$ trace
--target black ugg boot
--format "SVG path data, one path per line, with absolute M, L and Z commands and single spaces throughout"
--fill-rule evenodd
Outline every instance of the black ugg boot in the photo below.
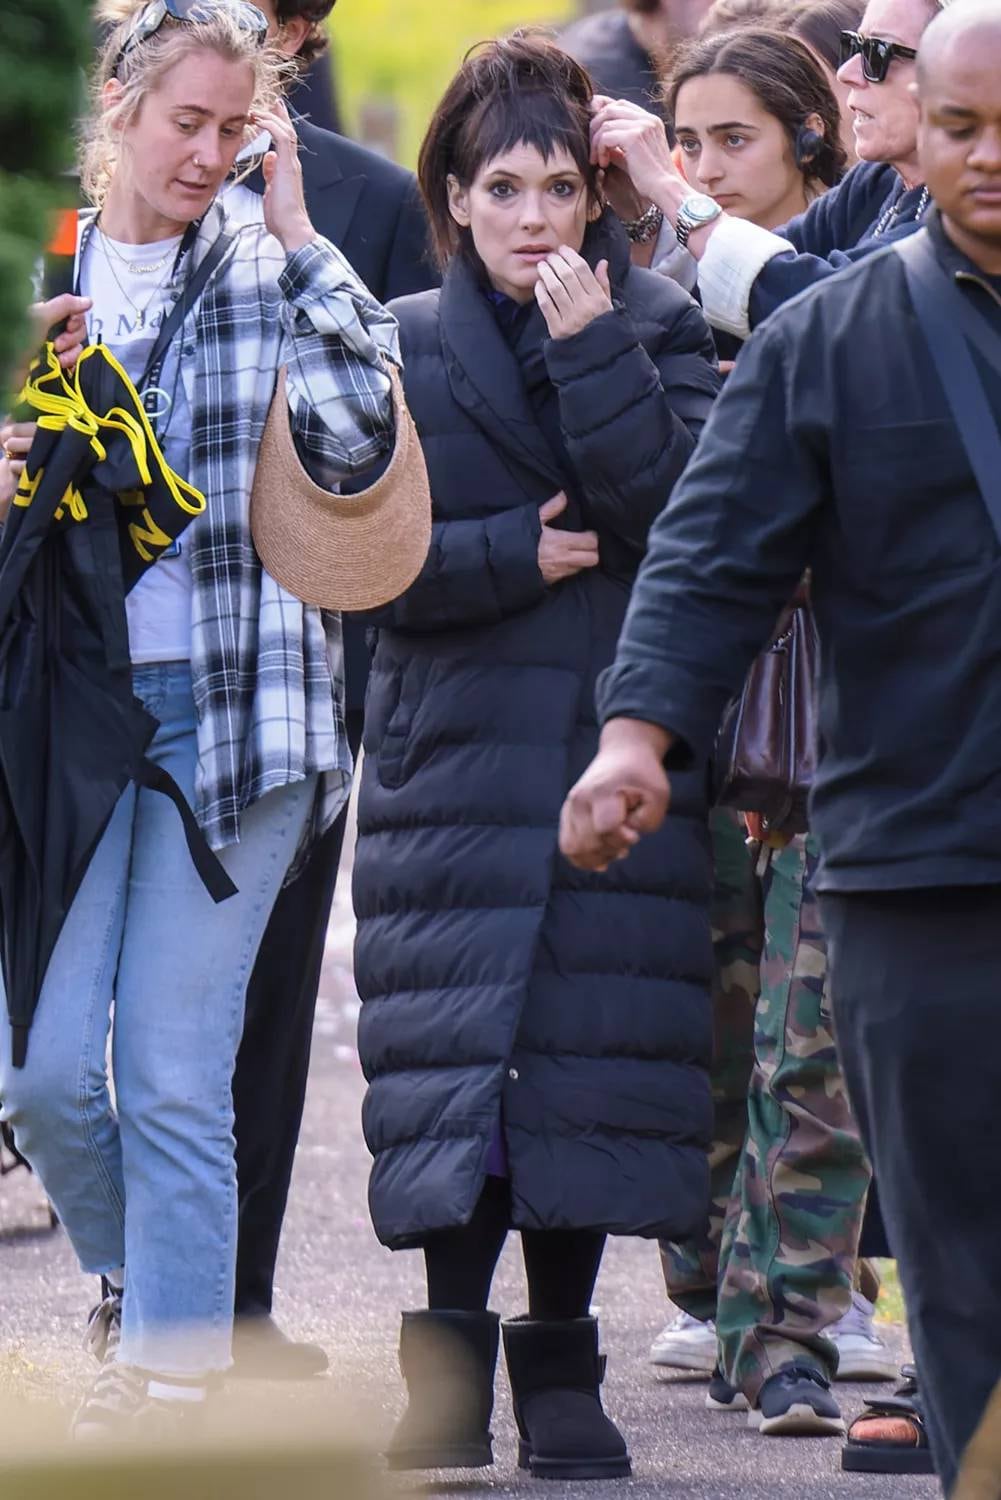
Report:
M 391 1470 L 407 1470 L 484 1467 L 493 1464 L 492 1439 L 489 1427 L 493 1406 L 493 1388 L 499 1341 L 499 1316 L 488 1312 L 442 1311 L 403 1312 L 400 1341 L 400 1366 L 408 1388 L 408 1408 L 396 1429 L 385 1456 Z
M 538 1478 L 587 1480 L 630 1476 L 632 1464 L 624 1441 L 615 1424 L 603 1412 L 600 1395 L 605 1362 L 598 1352 L 598 1332 L 596 1319 L 588 1317 L 565 1321 L 508 1320 L 503 1325 L 504 1344 L 519 1434 L 519 1466 Z

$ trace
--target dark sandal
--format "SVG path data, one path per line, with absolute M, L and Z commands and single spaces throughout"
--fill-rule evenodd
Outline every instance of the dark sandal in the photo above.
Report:
M 912 1394 L 876 1398 L 865 1402 L 866 1411 L 851 1425 L 842 1454 L 842 1470 L 852 1472 L 888 1474 L 932 1474 L 936 1472 L 921 1411 Z M 916 1383 L 905 1380 L 916 1391 Z M 868 1430 L 869 1436 L 860 1436 Z

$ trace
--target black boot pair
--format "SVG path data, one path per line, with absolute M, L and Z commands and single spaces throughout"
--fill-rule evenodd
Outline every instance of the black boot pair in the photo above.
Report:
M 605 1362 L 598 1352 L 597 1321 L 589 1317 L 555 1322 L 515 1319 L 503 1323 L 503 1338 L 519 1436 L 519 1465 L 539 1478 L 588 1480 L 629 1476 L 632 1466 L 622 1435 L 603 1411 L 600 1394 Z M 403 1313 L 399 1358 L 409 1394 L 409 1405 L 385 1455 L 392 1470 L 484 1467 L 493 1463 L 492 1437 L 489 1430 L 500 1329 L 498 1315 L 487 1313 L 429 1311 Z

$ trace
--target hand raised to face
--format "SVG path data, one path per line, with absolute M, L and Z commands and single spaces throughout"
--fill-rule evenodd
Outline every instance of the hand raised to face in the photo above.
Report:
M 265 226 L 277 238 L 288 253 L 292 253 L 317 237 L 306 208 L 298 139 L 286 106 L 279 101 L 274 111 L 257 111 L 253 118 L 256 125 L 268 131 L 271 137 L 271 148 L 263 159 L 262 168 L 265 182 L 264 207 Z
M 535 295 L 546 322 L 550 335 L 555 339 L 567 338 L 579 332 L 596 318 L 613 310 L 607 260 L 600 261 L 594 271 L 578 253 L 564 245 L 539 264 Z

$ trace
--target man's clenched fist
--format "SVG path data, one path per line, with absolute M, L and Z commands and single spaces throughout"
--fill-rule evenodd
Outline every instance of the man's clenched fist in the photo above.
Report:
M 561 814 L 560 847 L 567 860 L 581 868 L 601 872 L 616 860 L 624 859 L 643 835 L 654 832 L 661 826 L 670 804 L 670 785 L 662 760 L 674 740 L 670 732 L 654 724 L 622 718 L 610 720 L 602 731 L 598 755 L 568 795 Z

